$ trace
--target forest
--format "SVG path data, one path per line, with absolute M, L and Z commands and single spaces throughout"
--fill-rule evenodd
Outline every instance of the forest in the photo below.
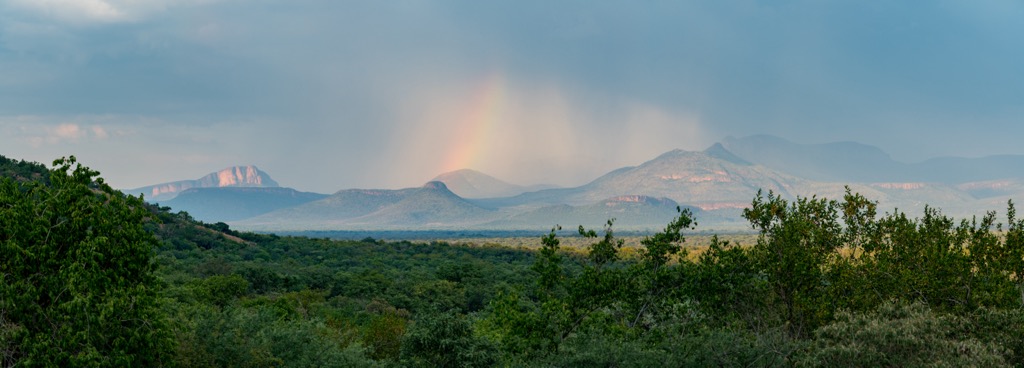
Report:
M 5 367 L 67 366 L 296 367 L 417 367 L 884 366 L 1024 366 L 1024 219 L 1018 219 L 1012 201 L 999 217 L 994 211 L 975 219 L 953 219 L 932 207 L 919 214 L 878 213 L 877 203 L 849 190 L 842 199 L 810 198 L 785 199 L 773 193 L 756 193 L 743 216 L 757 236 L 750 245 L 716 240 L 699 250 L 687 244 L 686 235 L 698 230 L 699 219 L 682 209 L 658 233 L 647 235 L 637 248 L 624 247 L 611 218 L 603 229 L 576 228 L 576 236 L 590 240 L 585 247 L 563 247 L 556 223 L 550 233 L 536 235 L 538 247 L 518 248 L 364 239 L 358 241 L 237 232 L 224 223 L 205 223 L 113 190 L 94 172 L 71 157 L 54 161 L 52 166 L 0 159 L 0 364 Z

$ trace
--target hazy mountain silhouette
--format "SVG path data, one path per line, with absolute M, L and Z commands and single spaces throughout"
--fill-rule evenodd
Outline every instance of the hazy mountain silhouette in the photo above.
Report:
M 486 198 L 505 197 L 517 195 L 526 192 L 535 191 L 553 187 L 549 185 L 541 185 L 523 186 L 509 183 L 478 171 L 469 169 L 463 169 L 441 174 L 431 180 L 444 183 L 450 191 L 458 195 L 463 198 Z
M 364 230 L 446 228 L 472 225 L 492 220 L 495 212 L 480 207 L 452 193 L 444 183 L 431 181 L 422 187 L 397 190 L 343 190 L 331 196 L 290 208 L 282 209 L 249 219 L 236 222 L 237 226 L 265 230 L 312 230 L 335 229 L 360 229 Z
M 999 155 L 976 158 L 946 157 L 927 160 L 919 163 L 905 163 L 893 160 L 889 155 L 877 147 L 853 142 L 840 142 L 820 144 L 800 144 L 769 135 L 755 135 L 742 138 L 728 137 L 720 143 L 724 148 L 746 161 L 810 180 L 830 182 L 859 183 L 892 182 L 930 182 L 950 184 L 1024 177 L 1024 155 Z
M 914 181 L 915 178 L 909 175 L 906 164 L 894 161 L 888 154 L 876 147 L 853 142 L 841 142 L 821 144 L 797 144 L 778 137 L 766 135 L 757 135 L 741 138 L 728 137 L 721 142 L 721 146 L 741 158 L 752 163 L 814 181 L 864 183 L 875 182 Z
M 206 222 L 230 221 L 239 220 L 256 216 L 279 209 L 292 207 L 312 201 L 328 197 L 325 194 L 302 192 L 289 188 L 275 187 L 266 188 L 260 187 L 225 187 L 221 188 L 190 188 L 180 193 L 176 197 L 161 204 L 178 211 L 187 211 L 193 218 Z

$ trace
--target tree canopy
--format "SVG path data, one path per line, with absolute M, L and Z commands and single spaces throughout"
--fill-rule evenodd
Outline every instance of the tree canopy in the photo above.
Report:
M 160 284 L 155 275 L 152 260 L 157 243 L 155 237 L 143 228 L 143 220 L 150 215 L 139 198 L 123 195 L 107 186 L 95 171 L 76 163 L 74 156 L 54 161 L 48 183 L 37 181 L 18 182 L 7 177 L 0 179 L 0 324 L 4 365 L 15 363 L 26 366 L 159 366 L 169 359 L 172 343 L 159 303 Z

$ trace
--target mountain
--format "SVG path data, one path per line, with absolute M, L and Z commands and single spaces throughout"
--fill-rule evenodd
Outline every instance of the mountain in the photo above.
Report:
M 976 213 L 976 197 L 970 193 L 944 183 L 902 181 L 860 182 L 811 180 L 758 164 L 727 149 L 724 144 L 716 144 L 701 152 L 674 150 L 636 166 L 617 169 L 581 187 L 553 189 L 527 193 L 513 197 L 476 200 L 477 204 L 490 208 L 518 212 L 509 219 L 514 223 L 530 223 L 526 219 L 532 217 L 550 219 L 560 216 L 567 217 L 607 198 L 631 194 L 658 198 L 663 197 L 685 206 L 692 206 L 701 210 L 702 226 L 733 229 L 742 226 L 739 216 L 759 190 L 774 192 L 788 198 L 817 196 L 840 200 L 846 192 L 846 188 L 879 202 L 881 212 L 897 209 L 917 214 L 926 205 L 938 206 L 951 215 L 971 215 Z M 871 149 L 854 145 L 852 150 L 867 153 L 879 153 Z M 839 144 L 828 149 L 842 148 L 846 145 Z
M 253 166 L 235 166 L 212 173 L 195 180 L 185 180 L 159 184 L 123 191 L 126 193 L 134 195 L 142 194 L 147 201 L 152 203 L 170 200 L 186 190 L 193 188 L 251 187 L 278 187 L 278 183 L 266 173 Z
M 238 226 L 262 229 L 286 230 L 312 228 L 321 229 L 330 229 L 334 226 L 340 228 L 347 220 L 371 214 L 381 209 L 394 204 L 409 196 L 417 188 L 397 190 L 377 190 L 355 189 L 342 190 L 325 198 L 289 208 L 281 209 L 259 216 L 237 222 Z
M 915 181 L 914 177 L 908 174 L 907 165 L 893 160 L 888 154 L 876 147 L 853 142 L 841 142 L 821 144 L 800 144 L 791 142 L 781 138 L 767 135 L 756 135 L 742 138 L 727 137 L 719 145 L 739 157 L 752 163 L 813 181 L 859 183 Z
M 482 205 L 497 207 L 504 206 L 519 206 L 528 207 L 532 204 L 543 204 L 547 205 L 564 204 L 576 206 L 592 204 L 605 199 L 623 195 L 640 195 L 652 197 L 664 197 L 682 204 L 713 207 L 730 207 L 747 205 L 758 189 L 770 190 L 786 196 L 805 183 L 803 179 L 780 173 L 762 166 L 752 165 L 718 147 L 711 151 L 699 152 L 673 150 L 635 167 L 626 167 L 611 172 L 581 187 L 544 190 L 525 194 L 511 198 L 480 201 Z
M 549 188 L 551 187 L 546 185 L 524 186 L 512 184 L 475 170 L 467 169 L 463 169 L 441 174 L 430 181 L 443 182 L 452 192 L 463 198 L 489 198 L 514 196 L 522 193 Z
M 877 147 L 853 142 L 840 142 L 820 144 L 800 144 L 769 135 L 757 135 L 741 138 L 728 137 L 720 143 L 722 147 L 744 160 L 795 176 L 815 181 L 855 183 L 906 182 L 930 182 L 954 185 L 962 183 L 1024 177 L 1024 155 L 999 155 L 975 158 L 948 157 L 931 159 L 918 163 L 905 163 L 893 160 L 889 155 Z
M 850 142 L 803 146 L 770 136 L 755 136 L 740 139 L 729 138 L 702 151 L 673 150 L 638 165 L 616 169 L 582 186 L 536 190 L 508 196 L 500 196 L 525 189 L 475 171 L 464 170 L 443 174 L 423 187 L 397 190 L 342 190 L 331 196 L 292 207 L 279 209 L 251 218 L 232 222 L 234 227 L 259 230 L 391 230 L 448 229 L 544 230 L 556 224 L 599 226 L 610 218 L 618 218 L 618 228 L 655 229 L 672 219 L 677 205 L 692 208 L 702 229 L 740 230 L 749 228 L 740 216 L 759 190 L 778 194 L 787 199 L 815 196 L 841 200 L 848 189 L 878 202 L 880 213 L 898 209 L 917 216 L 926 204 L 940 208 L 948 215 L 967 217 L 1005 205 L 1006 200 L 1024 195 L 1024 179 L 979 180 L 952 184 L 943 180 L 926 180 L 937 167 L 947 171 L 940 175 L 969 178 L 987 178 L 994 175 L 1014 176 L 1017 170 L 994 170 L 1013 166 L 1016 156 L 996 156 L 984 159 L 937 159 L 918 164 L 906 164 L 895 161 L 876 147 Z
M 391 206 L 384 207 L 375 212 L 349 221 L 350 225 L 366 228 L 378 226 L 401 228 L 417 228 L 458 227 L 474 225 L 494 215 L 492 211 L 486 210 L 471 203 L 450 191 L 444 183 L 433 180 Z
M 444 183 L 432 181 L 422 187 L 396 190 L 368 190 L 360 189 L 342 190 L 328 197 L 293 207 L 277 210 L 263 215 L 232 223 L 235 227 L 260 230 L 320 230 L 357 229 L 361 230 L 451 228 L 467 226 L 491 220 L 497 212 L 477 206 L 451 192 Z
M 534 229 L 542 231 L 559 224 L 570 228 L 580 225 L 590 228 L 599 228 L 610 219 L 616 219 L 614 228 L 622 230 L 658 230 L 678 214 L 676 210 L 680 205 L 669 198 L 657 198 L 640 195 L 625 195 L 609 198 L 589 205 L 571 206 L 566 204 L 547 206 L 509 216 L 481 226 L 490 229 L 506 229 L 515 230 Z M 693 207 L 681 206 L 689 209 L 700 216 L 701 210 Z
M 167 206 L 177 211 L 186 211 L 195 219 L 209 223 L 233 221 L 253 217 L 279 209 L 292 207 L 327 197 L 325 194 L 302 192 L 290 188 L 274 187 L 221 187 L 219 188 L 190 188 L 181 192 L 175 197 L 161 204 Z
M 717 204 L 734 202 L 738 199 L 749 199 L 758 189 L 769 190 L 787 196 L 792 196 L 792 191 L 803 183 L 803 179 L 787 175 L 760 166 L 719 158 L 728 151 L 697 152 L 678 150 L 673 150 L 633 168 L 607 175 L 586 185 L 586 192 L 578 198 L 589 202 L 601 198 L 627 193 L 659 197 L 666 197 L 683 204 Z

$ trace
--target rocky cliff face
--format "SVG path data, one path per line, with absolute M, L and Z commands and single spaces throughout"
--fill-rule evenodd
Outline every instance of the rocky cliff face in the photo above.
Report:
M 278 183 L 272 179 L 268 174 L 260 170 L 255 166 L 237 166 L 224 169 L 195 180 L 187 180 L 165 183 L 129 190 L 128 193 L 134 195 L 143 194 L 145 199 L 151 202 L 166 201 L 174 198 L 183 191 L 193 188 L 249 187 L 279 187 Z
M 199 187 L 278 187 L 278 184 L 265 173 L 260 171 L 256 166 L 238 166 L 224 169 L 214 173 L 209 174 L 197 180 L 199 183 Z

